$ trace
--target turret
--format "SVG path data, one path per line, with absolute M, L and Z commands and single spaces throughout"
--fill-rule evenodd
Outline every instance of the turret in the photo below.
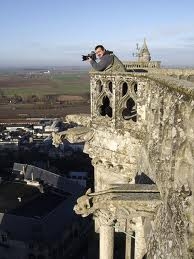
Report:
M 142 47 L 139 53 L 138 57 L 138 61 L 143 62 L 149 62 L 151 60 L 151 56 L 146 43 L 146 39 L 144 37 L 144 42 Z

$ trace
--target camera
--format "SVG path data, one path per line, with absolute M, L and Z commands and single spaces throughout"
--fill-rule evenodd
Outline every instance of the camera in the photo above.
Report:
M 93 51 L 87 55 L 82 55 L 82 61 L 85 61 L 89 59 L 90 57 L 93 61 L 94 60 L 96 59 L 96 55 L 94 51 Z

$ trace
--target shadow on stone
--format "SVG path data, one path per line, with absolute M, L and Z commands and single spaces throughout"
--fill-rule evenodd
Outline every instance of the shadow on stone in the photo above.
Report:
M 135 177 L 135 183 L 138 184 L 155 184 L 147 175 L 142 172 L 141 174 L 137 174 Z

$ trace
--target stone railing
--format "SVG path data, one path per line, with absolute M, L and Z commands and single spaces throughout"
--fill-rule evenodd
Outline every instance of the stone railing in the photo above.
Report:
M 181 80 L 185 80 L 189 81 L 194 82 L 194 69 L 190 68 L 185 69 L 177 68 L 172 69 L 168 68 L 161 68 L 159 69 L 152 68 L 148 69 L 149 74 L 150 73 L 159 74 L 163 76 L 170 76 L 177 79 Z

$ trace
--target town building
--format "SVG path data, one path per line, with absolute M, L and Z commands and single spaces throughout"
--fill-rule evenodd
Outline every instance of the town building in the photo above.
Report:
M 84 188 L 80 185 L 76 184 L 71 180 L 34 166 L 15 163 L 13 169 L 14 180 L 10 181 L 2 181 L 0 184 L 0 259 L 45 259 L 49 258 L 53 259 L 70 258 L 76 255 L 87 240 L 87 236 L 91 226 L 91 222 L 87 218 L 83 221 L 74 213 L 73 208 L 77 198 L 84 192 Z

